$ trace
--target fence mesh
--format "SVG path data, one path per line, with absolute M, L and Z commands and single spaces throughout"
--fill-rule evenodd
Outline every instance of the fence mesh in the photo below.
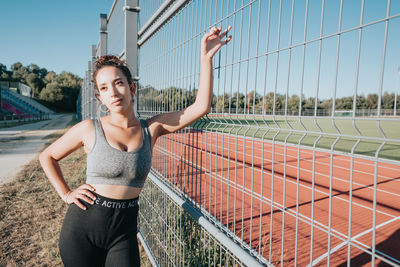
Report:
M 139 216 L 140 230 L 147 244 L 150 248 L 154 257 L 160 266 L 242 266 L 244 265 L 210 234 L 199 225 L 196 219 L 186 212 L 161 189 L 149 179 L 140 197 L 140 207 L 141 211 Z
M 262 262 L 268 261 L 277 265 L 302 265 L 376 264 L 383 262 L 396 266 L 400 264 L 399 251 L 400 188 L 399 183 L 400 120 L 398 115 L 399 103 L 399 53 L 400 5 L 398 1 L 223 1 L 200 0 L 187 2 L 140 47 L 138 104 L 140 116 L 146 117 L 182 109 L 194 102 L 199 82 L 200 39 L 211 26 L 232 26 L 233 40 L 214 57 L 214 94 L 211 113 L 186 129 L 159 139 L 153 151 L 153 171 L 226 233 L 245 247 Z M 173 233 L 169 236 L 168 220 L 174 220 L 175 216 L 154 215 L 154 220 L 164 221 L 159 234 L 149 235 L 161 259 L 184 258 L 179 249 L 167 253 L 172 241 L 178 246 L 184 242 L 174 238 L 180 234 Z M 146 11 L 147 2 L 143 1 L 140 7 Z M 158 251 L 164 245 L 164 253 Z
M 140 42 L 138 66 L 140 80 L 137 94 L 138 114 L 143 118 L 182 109 L 195 102 L 200 70 L 200 39 L 213 26 L 232 27 L 233 40 L 214 57 L 214 94 L 210 113 L 186 129 L 160 138 L 154 147 L 152 172 L 216 226 L 261 262 L 284 266 L 387 264 L 400 267 L 400 176 L 400 116 L 400 52 L 400 2 L 363 0 L 353 1 L 214 0 L 178 1 L 169 2 L 144 34 L 178 3 L 179 7 L 147 40 Z M 141 195 L 140 230 L 161 266 L 213 265 L 218 266 L 245 265 L 228 248 L 218 242 L 155 184 L 149 179 Z M 138 30 L 124 24 L 124 6 L 132 2 L 117 0 L 108 19 L 108 53 L 124 56 L 123 38 L 127 31 Z M 90 61 L 80 97 L 82 119 L 105 115 L 97 106 L 90 77 L 92 65 Z M 140 1 L 139 30 L 166 1 Z

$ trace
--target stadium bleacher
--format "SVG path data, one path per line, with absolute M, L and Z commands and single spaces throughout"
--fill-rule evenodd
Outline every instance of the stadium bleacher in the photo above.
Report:
M 14 91 L 9 88 L 2 86 L 1 91 L 2 106 L 3 112 L 5 111 L 9 113 L 20 114 L 26 114 L 26 116 L 34 115 L 47 114 L 53 114 L 54 112 L 41 104 L 37 102 L 33 99 L 29 97 L 21 95 Z

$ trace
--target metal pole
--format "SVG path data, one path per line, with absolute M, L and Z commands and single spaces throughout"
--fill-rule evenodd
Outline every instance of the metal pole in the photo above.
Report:
M 107 14 L 100 14 L 100 43 L 99 47 L 100 51 L 100 56 L 108 54 L 107 53 Z
M 99 48 L 99 56 L 102 56 L 107 54 L 107 40 L 108 36 L 107 27 L 107 14 L 100 14 L 100 40 L 98 50 Z M 95 90 L 93 87 L 93 102 L 95 103 L 94 110 L 95 116 L 99 116 L 99 117 L 103 116 L 107 114 L 105 111 L 105 113 L 100 109 L 97 108 L 100 107 L 100 102 L 95 96 Z
M 96 105 L 97 101 L 95 97 L 95 90 L 94 85 L 91 81 L 91 84 L 89 94 L 90 112 L 90 118 L 92 119 L 96 117 Z M 96 45 L 92 45 L 92 51 L 91 70 L 91 76 L 89 77 L 90 81 L 95 68 L 96 54 L 97 49 Z
M 125 5 L 123 8 L 125 17 L 124 22 L 125 23 L 124 28 L 125 32 L 124 33 L 125 39 L 124 44 L 125 58 L 127 62 L 133 78 L 136 82 L 138 79 L 138 19 L 138 14 L 139 10 L 138 4 L 138 0 L 125 0 Z M 138 92 L 138 88 L 136 89 L 134 107 L 134 111 L 137 116 Z M 136 86 L 139 87 L 137 82 Z
M 398 115 L 397 114 L 397 90 L 395 90 L 394 97 L 394 116 Z M 398 88 L 400 89 L 400 67 L 399 65 L 397 70 L 399 75 L 399 84 Z
M 91 113 L 91 97 L 90 93 L 92 86 L 91 78 L 92 76 L 92 61 L 88 61 L 88 87 L 87 87 L 85 95 L 86 95 L 86 114 L 87 112 L 86 119 L 91 118 L 92 114 Z
M 144 239 L 144 238 L 140 231 L 138 231 L 137 236 L 139 238 L 140 242 L 146 253 L 152 265 L 153 266 L 157 267 L 159 266 L 151 250 Z
M 86 72 L 86 81 L 85 85 L 86 85 L 83 92 L 82 97 L 83 95 L 82 103 L 83 117 L 82 119 L 84 120 L 88 118 L 88 100 L 88 96 L 87 94 L 90 83 L 90 68 L 88 65 L 88 69 Z

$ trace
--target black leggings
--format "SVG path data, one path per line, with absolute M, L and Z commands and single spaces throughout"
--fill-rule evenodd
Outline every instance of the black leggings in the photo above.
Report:
M 95 267 L 100 266 L 140 266 L 140 261 L 137 237 L 137 231 L 138 199 L 124 200 L 109 199 L 95 193 L 96 197 L 95 204 L 91 205 L 83 201 L 81 201 L 88 209 L 83 210 L 73 203 L 69 207 L 63 223 L 60 235 L 59 244 L 60 252 L 63 263 L 67 267 L 91 266 Z

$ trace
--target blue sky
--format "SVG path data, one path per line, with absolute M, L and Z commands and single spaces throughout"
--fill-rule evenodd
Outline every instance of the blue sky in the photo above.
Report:
M 6 64 L 9 69 L 14 62 L 21 62 L 25 66 L 32 63 L 56 72 L 69 71 L 83 77 L 91 55 L 91 45 L 99 42 L 99 13 L 108 14 L 114 0 L 73 0 L 67 1 L 33 0 L 1 0 L 0 5 L 0 63 Z M 275 91 L 284 95 L 288 87 L 289 95 L 301 93 L 301 83 L 303 47 L 299 46 L 291 49 L 289 86 L 288 79 L 289 49 L 279 53 L 279 61 L 276 53 L 278 36 L 279 0 L 271 0 L 271 12 L 269 37 L 267 42 L 268 1 L 261 1 L 259 35 L 257 40 L 258 1 L 253 3 L 250 17 L 250 7 L 244 2 L 247 7 L 235 13 L 234 2 L 237 9 L 241 7 L 242 0 L 230 1 L 229 8 L 226 1 L 217 1 L 203 0 L 201 10 L 203 17 L 197 30 L 204 30 L 223 17 L 222 26 L 232 25 L 234 40 L 227 46 L 229 59 L 234 54 L 233 61 L 260 56 L 258 62 L 254 59 L 249 62 L 249 81 L 246 86 L 247 61 L 232 68 L 234 92 L 238 88 L 243 93 L 255 89 L 260 95 Z M 308 96 L 318 95 L 321 99 L 333 97 L 336 61 L 337 34 L 329 38 L 324 38 L 322 43 L 320 77 L 318 85 L 318 57 L 320 44 L 318 41 L 307 45 L 304 73 L 303 93 Z M 385 29 L 385 21 L 363 27 L 360 54 L 360 62 L 357 94 L 379 93 L 381 74 L 383 44 Z M 399 90 L 400 42 L 400 0 L 392 0 L 388 16 L 396 16 L 389 21 L 387 39 L 383 80 L 383 92 L 392 92 Z M 352 30 L 341 35 L 339 58 L 339 68 L 336 93 L 338 97 L 353 95 L 356 87 L 356 69 L 359 30 Z M 320 33 L 321 11 L 321 0 L 309 0 L 306 42 L 318 38 Z M 325 1 L 322 36 L 337 33 L 340 1 Z M 361 0 L 343 0 L 342 31 L 359 26 Z M 305 0 L 296 0 L 293 18 L 293 28 L 292 45 L 301 44 L 304 38 Z M 363 24 L 370 23 L 386 17 L 387 0 L 365 0 Z M 290 47 L 291 0 L 282 1 L 282 13 L 279 49 Z M 119 54 L 122 46 L 119 42 L 122 30 L 118 19 L 116 25 L 109 25 L 109 36 L 114 35 L 113 40 L 109 40 L 109 53 Z M 142 2 L 142 25 L 149 16 L 149 9 L 153 12 L 162 1 L 156 3 Z M 268 49 L 270 54 L 267 63 L 264 55 Z M 187 29 L 194 21 L 183 22 Z M 257 64 L 257 81 L 253 78 Z M 225 63 L 225 51 L 220 59 Z M 250 48 L 246 46 L 250 39 Z M 241 43 L 242 49 L 239 55 Z
M 185 40 L 190 40 L 216 23 L 224 28 L 231 24 L 233 39 L 227 46 L 221 49 L 221 65 L 228 64 L 227 68 L 220 68 L 221 76 L 214 75 L 214 92 L 219 94 L 239 91 L 245 94 L 255 90 L 260 96 L 272 92 L 291 95 L 303 93 L 306 97 L 317 96 L 321 99 L 332 98 L 336 92 L 337 98 L 346 96 L 376 94 L 388 92 L 392 93 L 400 90 L 398 69 L 400 65 L 400 0 L 392 0 L 390 5 L 385 54 L 384 52 L 387 0 L 365 0 L 362 23 L 362 32 L 360 49 L 358 43 L 362 0 L 343 0 L 341 27 L 339 30 L 340 0 L 324 0 L 325 5 L 322 11 L 322 0 L 309 0 L 308 12 L 306 14 L 306 0 L 296 0 L 292 15 L 292 0 L 232 1 L 203 0 L 192 6 L 193 1 L 185 12 L 169 22 L 166 27 L 168 33 L 160 33 L 155 42 L 151 41 L 140 50 L 147 52 L 142 57 L 141 83 L 156 87 L 185 87 L 185 79 L 181 79 L 181 73 L 187 74 L 189 70 L 172 68 L 165 72 L 165 67 L 180 65 L 174 63 L 181 58 L 180 51 L 175 49 Z M 190 56 L 196 59 L 200 52 L 199 46 L 189 42 L 185 46 L 195 46 L 197 50 L 193 52 L 193 56 L 185 50 L 185 61 Z M 335 90 L 335 78 L 338 40 L 340 38 L 337 81 Z M 303 53 L 304 31 L 307 44 L 305 50 L 304 79 L 302 84 L 303 66 Z M 171 51 L 174 57 L 171 65 L 168 57 L 160 56 L 167 51 Z M 282 10 L 280 32 L 278 36 L 280 3 L 282 1 Z M 292 42 L 289 41 L 292 16 L 293 22 Z M 322 15 L 322 42 L 319 41 Z M 357 67 L 357 52 L 360 51 L 359 67 Z M 321 50 L 320 68 L 318 62 L 320 46 Z M 191 86 L 196 86 L 199 81 L 191 82 Z M 383 77 L 381 64 L 384 60 Z M 219 54 L 214 63 L 218 64 Z M 227 81 L 223 80 L 226 72 Z M 307 26 L 304 24 L 307 15 Z M 270 13 L 270 17 L 268 29 L 268 17 Z M 195 42 L 201 39 L 197 36 Z
M 258 76 L 263 79 L 266 75 L 266 88 L 263 81 L 245 86 L 241 78 L 239 87 L 241 91 L 256 89 L 260 94 L 276 91 L 281 94 L 285 94 L 288 87 L 289 95 L 295 94 L 299 95 L 301 91 L 303 49 L 302 45 L 291 49 L 289 86 L 288 84 L 289 50 L 281 51 L 278 56 L 274 51 L 290 47 L 290 30 L 292 14 L 292 0 L 282 1 L 282 11 L 278 49 L 278 36 L 280 1 L 271 0 L 269 37 L 267 33 L 269 1 L 262 1 L 260 8 L 260 18 L 259 35 L 257 35 L 259 2 L 255 3 L 252 8 L 248 6 L 236 14 L 236 20 L 231 16 L 227 24 L 235 23 L 232 33 L 236 39 L 228 48 L 228 55 L 230 49 L 234 49 L 235 60 L 250 58 L 257 56 L 257 42 L 258 44 L 258 55 L 269 53 L 267 64 L 262 56 L 258 62 Z M 341 31 L 348 31 L 340 35 L 339 65 L 336 92 L 336 97 L 352 96 L 357 88 L 357 95 L 379 94 L 381 75 L 385 29 L 385 20 L 388 0 L 365 0 L 362 24 L 364 25 L 361 38 L 358 85 L 356 87 L 356 78 L 359 30 L 353 28 L 360 26 L 361 0 L 343 0 Z M 340 4 L 340 0 L 326 0 L 322 13 L 322 0 L 310 0 L 307 15 L 306 42 L 318 39 L 320 35 L 321 21 L 321 14 L 323 14 L 322 43 L 318 41 L 307 44 L 304 71 L 303 93 L 307 96 L 318 96 L 323 99 L 333 97 L 336 65 L 338 32 Z M 399 90 L 400 40 L 400 1 L 391 1 L 389 16 L 398 16 L 389 20 L 387 35 L 382 91 L 391 93 Z M 306 0 L 296 0 L 293 15 L 293 22 L 292 45 L 301 44 L 304 40 Z M 245 62 L 235 71 L 233 77 L 242 77 L 242 73 L 246 73 L 247 62 Z M 256 62 L 253 60 L 249 62 L 249 74 L 255 73 Z M 319 49 L 321 44 L 321 57 L 320 76 L 318 81 L 318 65 Z M 236 1 L 236 6 L 241 6 L 241 1 Z M 231 4 L 229 8 L 231 14 L 234 9 Z M 238 39 L 242 34 L 242 43 Z M 248 50 L 247 45 L 248 39 L 250 45 Z M 242 49 L 240 54 L 240 44 Z
M 40 0 L 36 1 L 28 0 L 0 0 L 0 63 L 4 64 L 9 68 L 14 62 L 20 62 L 25 66 L 33 63 L 55 72 L 68 71 L 83 77 L 91 55 L 91 45 L 99 42 L 99 19 L 100 13 L 109 13 L 114 0 L 74 0 L 62 1 Z

